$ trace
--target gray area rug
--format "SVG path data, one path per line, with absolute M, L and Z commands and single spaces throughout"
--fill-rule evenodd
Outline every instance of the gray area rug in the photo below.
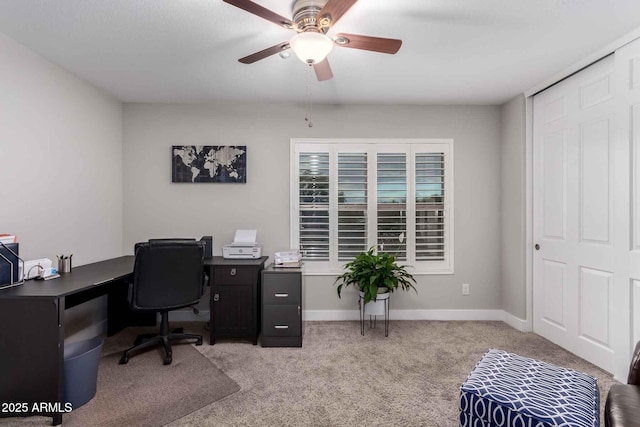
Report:
M 132 426 L 145 427 L 162 426 L 214 402 L 239 390 L 239 386 L 205 358 L 191 345 L 173 345 L 173 361 L 171 365 L 163 366 L 161 352 L 155 349 L 132 357 L 127 365 L 119 365 L 120 352 L 102 358 L 99 366 L 98 383 L 98 391 L 94 399 L 64 417 L 64 425 L 81 427 L 92 426 Z
M 144 332 L 155 332 L 155 328 L 129 328 L 106 340 L 104 346 L 98 369 L 98 380 L 96 396 L 86 404 L 68 414 L 63 414 L 63 427 L 110 427 L 114 426 L 149 427 L 163 426 L 190 413 L 238 391 L 239 385 L 208 360 L 190 344 L 172 344 L 173 360 L 171 365 L 163 365 L 164 350 L 159 347 L 132 356 L 127 365 L 118 365 L 122 351 L 131 346 L 137 334 Z M 0 425 L 17 426 L 42 426 L 51 425 L 51 418 L 38 416 L 25 418 L 0 419 Z M 196 325 L 194 334 L 200 329 L 200 325 Z M 188 333 L 194 329 L 189 327 Z
M 603 409 L 606 394 L 614 381 L 609 374 L 534 334 L 519 332 L 501 322 L 391 321 L 389 337 L 385 338 L 382 324 L 360 336 L 359 322 L 304 322 L 303 348 L 260 348 L 247 343 L 218 341 L 214 346 L 204 346 L 196 348 L 241 385 L 241 391 L 176 421 L 170 426 L 458 426 L 458 389 L 475 365 L 489 348 L 497 348 L 588 373 L 598 378 Z

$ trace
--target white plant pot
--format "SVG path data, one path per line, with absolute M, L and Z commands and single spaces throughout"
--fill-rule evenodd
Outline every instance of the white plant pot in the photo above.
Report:
M 368 302 L 364 307 L 364 311 L 365 315 L 385 315 L 385 306 L 386 300 L 388 300 L 390 296 L 389 292 L 378 294 L 376 300 Z M 361 301 L 364 299 L 364 292 L 359 291 Z

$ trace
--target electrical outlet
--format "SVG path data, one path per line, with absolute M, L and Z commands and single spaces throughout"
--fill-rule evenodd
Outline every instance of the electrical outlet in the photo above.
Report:
M 462 285 L 462 295 L 468 296 L 470 293 L 470 285 L 466 283 L 465 283 L 463 284 Z

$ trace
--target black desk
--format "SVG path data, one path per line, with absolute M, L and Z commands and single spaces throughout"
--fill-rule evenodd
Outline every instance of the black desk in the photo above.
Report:
M 59 278 L 46 281 L 28 281 L 17 287 L 0 290 L 0 403 L 28 403 L 28 408 L 32 408 L 34 403 L 49 403 L 64 408 L 63 398 L 64 330 L 64 313 L 67 309 L 103 295 L 108 295 L 108 336 L 112 335 L 129 325 L 156 325 L 155 313 L 141 315 L 130 311 L 127 300 L 128 284 L 133 274 L 134 256 L 124 256 L 74 268 L 71 273 L 64 274 Z M 225 260 L 220 257 L 204 258 L 204 271 L 211 277 L 218 266 L 225 268 L 233 265 L 242 267 L 242 271 L 251 267 L 261 269 L 268 256 L 255 260 Z M 43 415 L 53 417 L 53 426 L 62 423 L 62 412 L 41 412 L 11 413 L 3 412 L 0 405 L 0 418 L 26 415 Z M 255 312 L 248 323 L 247 333 L 256 344 L 259 332 L 259 312 Z M 249 294 L 251 306 L 258 310 L 259 296 L 259 286 Z M 212 324 L 214 319 L 214 305 L 210 304 Z M 241 328 L 246 326 L 236 319 Z M 245 274 L 239 274 L 238 279 L 244 278 Z M 219 283 L 227 283 L 219 279 Z
M 28 408 L 32 408 L 33 403 L 48 402 L 54 405 L 62 403 L 64 348 L 64 313 L 66 309 L 103 295 L 108 295 L 108 334 L 112 335 L 129 324 L 155 324 L 155 316 L 136 317 L 129 309 L 127 303 L 127 281 L 133 274 L 134 256 L 125 256 L 75 268 L 59 278 L 46 281 L 27 281 L 21 286 L 0 290 L 0 404 L 11 402 L 28 403 Z M 9 413 L 0 411 L 0 417 L 28 415 L 39 415 L 52 416 L 54 425 L 62 423 L 62 412 L 48 412 Z

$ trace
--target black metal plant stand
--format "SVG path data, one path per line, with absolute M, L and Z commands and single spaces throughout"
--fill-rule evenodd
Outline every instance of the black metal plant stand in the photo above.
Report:
M 361 335 L 364 336 L 365 328 L 365 305 L 363 301 L 363 297 L 359 295 L 359 303 Z M 388 337 L 389 327 L 389 308 L 390 310 L 389 298 L 387 298 L 383 300 L 384 302 L 384 319 L 385 337 Z M 369 329 L 375 329 L 376 325 L 377 315 L 369 315 Z

